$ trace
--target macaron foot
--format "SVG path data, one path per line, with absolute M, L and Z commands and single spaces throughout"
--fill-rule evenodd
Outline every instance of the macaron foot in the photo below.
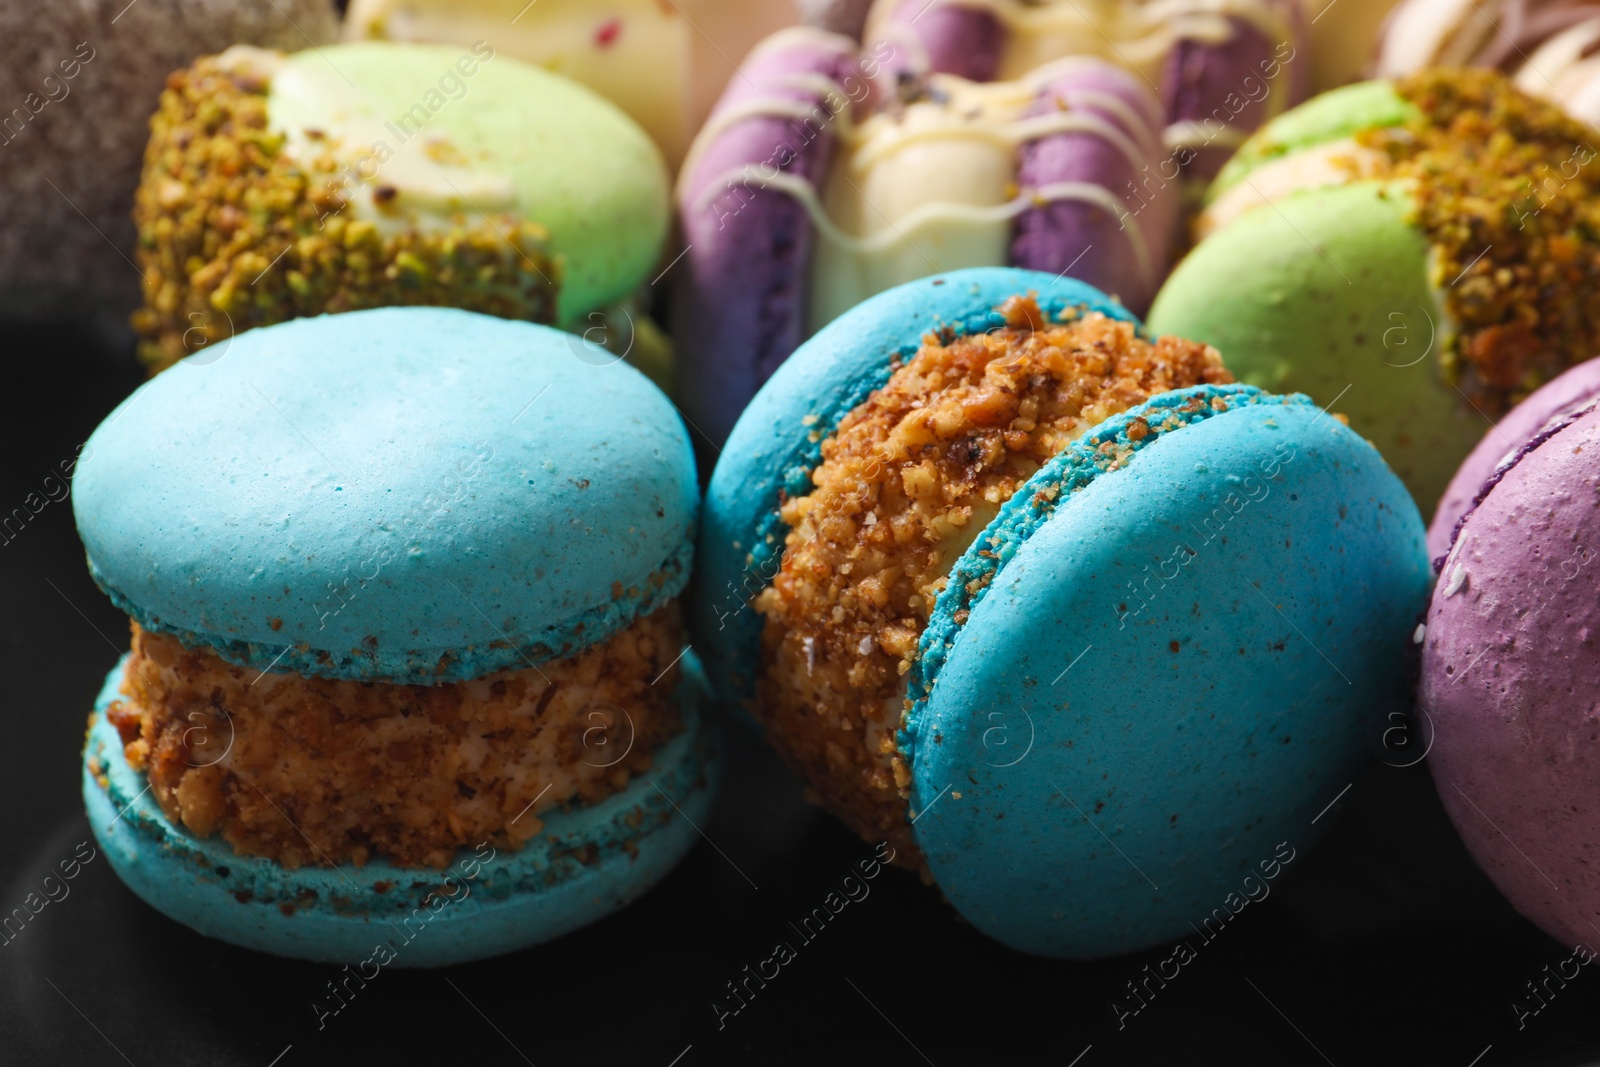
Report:
M 918 352 L 843 420 L 822 446 L 822 462 L 812 473 L 813 490 L 784 502 L 780 517 L 789 528 L 781 570 L 754 603 L 764 620 L 758 710 L 774 741 L 828 807 L 867 840 L 889 840 L 907 866 L 921 864 L 906 805 L 911 775 L 896 742 L 907 704 L 906 678 L 918 656 L 918 643 L 950 570 L 1018 488 L 1048 460 L 1104 419 L 1175 387 L 1232 381 L 1213 348 L 1173 338 L 1144 340 L 1130 324 L 1093 313 L 1050 322 L 1030 296 L 1016 296 L 1002 307 L 1008 326 L 961 337 L 932 335 Z

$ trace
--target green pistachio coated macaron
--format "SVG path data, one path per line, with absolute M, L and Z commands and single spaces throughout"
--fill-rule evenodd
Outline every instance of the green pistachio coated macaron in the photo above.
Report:
M 576 83 L 498 53 L 482 41 L 470 48 L 376 43 L 349 44 L 291 54 L 236 47 L 172 75 L 155 116 L 135 208 L 145 305 L 135 318 L 143 358 L 156 370 L 253 327 L 309 315 L 394 305 L 450 306 L 582 331 L 649 278 L 668 234 L 668 177 L 659 151 L 636 124 L 613 105 Z
M 1430 512 L 1457 466 L 1492 422 L 1540 384 L 1600 349 L 1600 306 L 1589 295 L 1600 280 L 1600 159 L 1593 130 L 1489 71 L 1431 70 L 1404 80 L 1361 83 L 1325 94 L 1275 120 L 1252 138 L 1216 179 L 1197 224 L 1198 243 L 1165 284 L 1149 315 L 1151 329 L 1213 343 L 1241 380 L 1277 391 L 1302 391 L 1350 416 L 1350 426 L 1374 442 L 1425 510 Z

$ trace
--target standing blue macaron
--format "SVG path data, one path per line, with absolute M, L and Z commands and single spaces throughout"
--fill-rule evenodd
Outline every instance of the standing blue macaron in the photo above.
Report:
M 901 862 L 923 869 L 966 919 L 1012 948 L 1054 957 L 1099 958 L 1218 928 L 1299 855 L 1330 822 L 1316 819 L 1354 776 L 1369 710 L 1405 696 L 1407 640 L 1430 585 L 1423 526 L 1409 495 L 1370 445 L 1302 395 L 1276 396 L 1230 381 L 1213 349 L 1172 338 L 1151 339 L 1118 304 L 1078 282 L 1012 269 L 977 269 L 908 284 L 863 303 L 804 344 L 764 388 L 736 426 L 706 493 L 691 619 L 719 699 L 749 708 L 813 792 L 865 838 L 889 840 Z
M 181 363 L 131 395 L 88 440 L 74 476 L 74 512 L 95 581 L 133 620 L 133 649 L 109 676 L 91 720 L 82 785 L 94 834 L 123 881 L 156 909 L 209 936 L 282 955 L 369 967 L 442 965 L 502 953 L 558 936 L 628 903 L 665 875 L 693 843 L 717 782 L 717 751 L 697 661 L 685 648 L 677 598 L 688 578 L 698 503 L 690 441 L 671 403 L 634 369 L 578 359 L 562 332 L 446 309 L 397 308 L 306 319 L 240 334 L 220 357 Z

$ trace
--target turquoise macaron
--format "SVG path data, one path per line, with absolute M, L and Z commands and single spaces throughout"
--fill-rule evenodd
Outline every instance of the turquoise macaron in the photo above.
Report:
M 134 650 L 109 676 L 94 710 L 84 756 L 83 789 L 93 831 L 124 883 L 159 911 L 209 936 L 275 954 L 350 964 L 433 966 L 498 954 L 543 941 L 598 919 L 649 889 L 691 848 L 718 781 L 718 752 L 697 657 L 676 643 L 677 598 L 687 582 L 699 505 L 690 440 L 671 402 L 633 368 L 582 360 L 563 332 L 446 308 L 394 308 L 304 319 L 241 334 L 222 352 L 183 362 L 139 388 L 88 439 L 74 478 L 74 512 L 94 580 L 134 622 Z M 450 797 L 434 821 L 419 790 L 439 775 Z M 614 754 L 648 734 L 648 758 Z M 219 686 L 197 711 L 192 691 Z M 638 677 L 612 681 L 619 662 Z M 319 733 L 284 737 L 305 722 Z
M 1048 461 L 1010 497 L 954 563 L 917 642 L 893 747 L 909 772 L 903 814 L 926 872 L 962 917 L 1014 949 L 1052 957 L 1098 959 L 1211 930 L 1258 895 L 1334 821 L 1321 816 L 1360 770 L 1368 713 L 1406 696 L 1407 645 L 1431 583 L 1421 518 L 1405 488 L 1367 441 L 1301 394 L 1274 396 L 1250 385 L 1203 384 L 1161 393 L 1090 428 Z M 1093 311 L 1126 323 L 1135 320 L 1106 295 L 1069 279 L 1004 267 L 955 272 L 905 285 L 868 300 L 817 334 L 776 373 L 737 424 L 706 492 L 692 610 L 696 639 L 720 702 L 762 715 L 763 613 L 755 603 L 782 568 L 789 529 L 778 512 L 782 502 L 808 493 L 825 444 L 847 413 L 870 401 L 924 345 L 1004 328 L 1006 301 L 1030 293 L 1051 322 Z

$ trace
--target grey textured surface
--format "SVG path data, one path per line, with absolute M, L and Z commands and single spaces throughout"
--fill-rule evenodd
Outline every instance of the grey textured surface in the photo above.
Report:
M 147 137 L 147 124 L 168 74 L 201 56 L 241 42 L 294 51 L 333 40 L 338 19 L 330 0 L 132 0 L 55 0 L 41 5 L 22 0 L 0 0 L 0 275 L 0 319 L 77 316 L 92 310 L 129 311 L 138 300 L 138 276 L 131 261 L 135 234 L 129 214 Z

